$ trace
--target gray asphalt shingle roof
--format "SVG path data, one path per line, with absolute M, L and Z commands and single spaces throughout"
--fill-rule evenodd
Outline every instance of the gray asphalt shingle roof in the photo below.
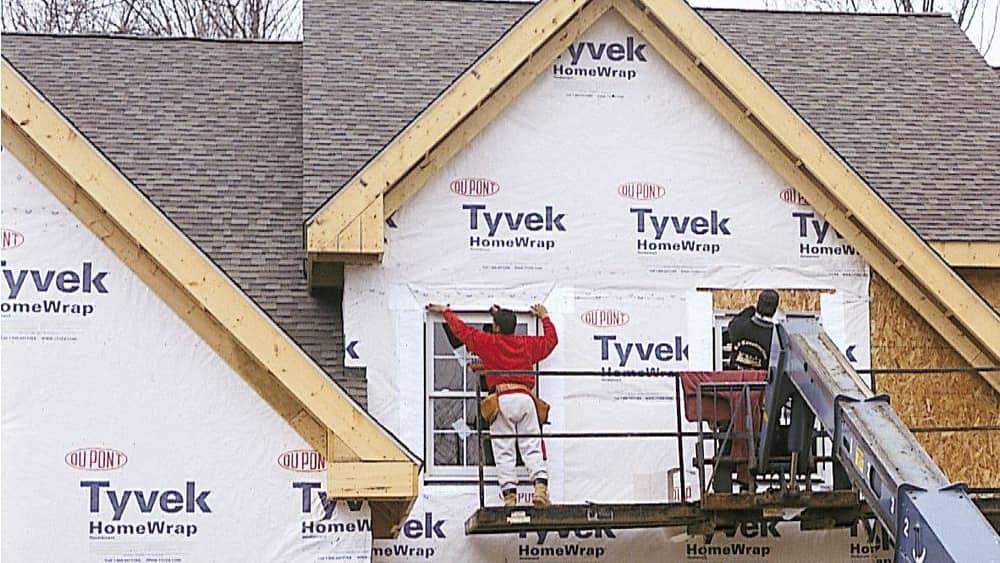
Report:
M 302 221 L 354 174 L 529 9 L 532 4 L 419 0 L 318 0 L 305 3 L 304 43 L 282 43 L 4 34 L 2 52 L 307 351 L 357 397 L 364 396 L 364 380 L 344 372 L 340 294 L 335 291 L 308 292 L 302 272 Z M 702 14 L 915 229 L 930 240 L 1000 240 L 1000 75 L 988 66 L 949 18 L 942 16 L 877 16 L 702 10 Z
M 916 231 L 929 240 L 1000 240 L 1000 80 L 953 21 L 947 15 L 906 15 L 872 16 L 850 14 L 776 13 L 706 10 L 701 13 L 808 122 L 819 132 Z
M 197 244 L 330 374 L 341 374 L 343 350 L 340 295 L 323 289 L 311 296 L 302 270 L 301 44 L 279 43 L 4 35 L 3 54 Z M 338 378 L 352 395 L 364 399 L 364 381 Z

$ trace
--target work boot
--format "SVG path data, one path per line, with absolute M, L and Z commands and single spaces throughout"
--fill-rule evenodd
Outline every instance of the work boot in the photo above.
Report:
M 517 500 L 517 494 L 516 490 L 511 490 L 503 493 L 503 499 L 505 507 L 515 507 Z
M 539 480 L 534 483 L 534 489 L 533 504 L 535 508 L 542 508 L 550 506 L 551 502 L 548 491 L 547 482 Z

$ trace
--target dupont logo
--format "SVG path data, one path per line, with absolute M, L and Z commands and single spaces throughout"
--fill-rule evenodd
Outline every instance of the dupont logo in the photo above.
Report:
M 662 198 L 666 193 L 666 188 L 661 185 L 649 182 L 629 182 L 620 185 L 617 190 L 619 195 L 624 198 L 635 200 L 652 200 Z
M 803 206 L 807 206 L 809 205 L 805 198 L 794 189 L 792 188 L 787 188 L 780 193 L 780 199 L 784 202 L 790 204 Z
M 452 181 L 450 185 L 450 190 L 455 194 L 466 197 L 488 197 L 497 193 L 500 189 L 500 185 L 495 181 L 485 178 L 460 178 Z
M 298 472 L 318 472 L 325 471 L 327 467 L 326 461 L 323 455 L 314 450 L 306 450 L 292 450 L 282 453 L 277 460 L 279 466 L 287 470 Z
M 623 326 L 629 323 L 630 317 L 626 312 L 613 309 L 595 309 L 584 312 L 581 316 L 581 319 L 584 323 L 594 327 L 598 327 L 602 328 Z
M 115 449 L 99 447 L 89 447 L 76 449 L 71 451 L 66 454 L 64 459 L 66 464 L 76 469 L 87 471 L 108 471 L 118 469 L 126 465 L 128 458 L 126 454 Z
M 22 245 L 24 241 L 24 235 L 21 233 L 15 230 L 4 228 L 2 230 L 2 249 L 6 250 L 16 248 Z

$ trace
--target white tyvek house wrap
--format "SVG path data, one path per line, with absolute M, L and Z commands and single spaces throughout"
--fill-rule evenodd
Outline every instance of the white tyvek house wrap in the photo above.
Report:
M 371 537 L 367 505 L 353 511 L 345 504 L 332 505 L 327 519 L 320 493 L 325 487 L 324 461 L 225 363 L 6 150 L 2 157 L 2 219 L 4 227 L 2 325 L 2 474 L 3 560 L 25 562 L 119 562 L 300 561 L 370 561 Z
M 768 166 L 709 105 L 617 15 L 607 15 L 387 222 L 385 258 L 379 266 L 348 267 L 345 274 L 344 309 L 347 365 L 367 367 L 370 411 L 414 449 L 432 457 L 425 441 L 425 303 L 434 301 L 466 310 L 486 310 L 493 302 L 523 310 L 538 300 L 549 306 L 561 343 L 541 367 L 548 370 L 652 370 L 711 369 L 713 312 L 708 288 L 826 289 L 821 316 L 839 345 L 868 367 L 868 267 Z M 441 523 L 433 537 L 412 534 L 391 542 L 375 541 L 376 561 L 404 561 L 427 556 L 438 561 L 602 560 L 606 561 L 745 560 L 866 560 L 891 557 L 862 532 L 856 537 L 847 531 L 799 533 L 793 523 L 772 528 L 747 525 L 731 539 L 719 533 L 707 547 L 701 540 L 669 541 L 677 531 L 619 531 L 607 538 L 584 530 L 565 537 L 465 537 L 461 526 L 478 505 L 475 485 L 426 484 L 411 517 Z M 666 470 L 678 464 L 675 441 L 549 440 L 551 487 L 556 502 L 667 500 Z M 625 381 L 609 378 L 590 380 L 545 378 L 540 394 L 553 404 L 551 431 L 675 430 L 672 379 Z M 597 328 L 586 323 L 584 313 L 597 308 L 626 312 L 628 324 Z M 496 487 L 487 487 L 487 502 L 498 503 Z M 693 457 L 693 443 L 685 442 L 685 457 Z M 697 488 L 689 472 L 686 486 Z M 763 548 L 741 556 L 746 547 Z

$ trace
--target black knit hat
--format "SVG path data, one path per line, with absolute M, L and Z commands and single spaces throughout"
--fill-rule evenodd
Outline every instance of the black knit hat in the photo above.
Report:
M 779 294 L 775 291 L 770 289 L 761 291 L 758 297 L 757 306 L 757 313 L 763 316 L 770 317 L 774 315 L 777 309 L 779 302 Z
M 516 314 L 510 310 L 502 308 L 495 304 L 490 310 L 494 323 L 497 327 L 500 334 L 509 335 L 514 334 L 517 322 Z

